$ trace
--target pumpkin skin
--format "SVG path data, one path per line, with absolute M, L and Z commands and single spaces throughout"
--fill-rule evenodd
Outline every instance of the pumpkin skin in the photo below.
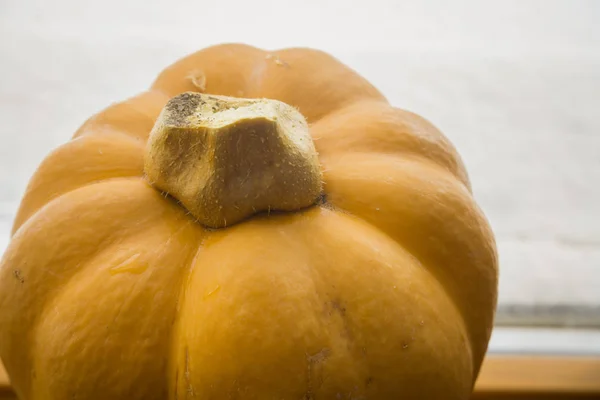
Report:
M 490 226 L 473 198 L 467 174 L 457 151 L 438 129 L 419 115 L 393 107 L 371 84 L 329 55 L 312 49 L 295 48 L 269 52 L 239 43 L 209 47 L 182 59 L 164 70 L 146 92 L 111 106 L 87 120 L 70 141 L 52 152 L 37 169 L 20 204 L 10 243 L 0 264 L 0 355 L 18 396 L 23 399 L 393 399 L 468 399 L 490 339 L 497 294 L 497 254 Z M 154 189 L 144 176 L 144 146 L 161 110 L 170 98 L 189 90 L 236 97 L 276 99 L 296 107 L 307 119 L 322 168 L 325 202 L 291 213 L 263 213 L 218 231 L 201 227 L 177 202 Z

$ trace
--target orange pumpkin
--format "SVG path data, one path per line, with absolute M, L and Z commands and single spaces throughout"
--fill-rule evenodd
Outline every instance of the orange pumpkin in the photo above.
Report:
M 85 122 L 71 140 L 48 155 L 32 177 L 16 217 L 13 235 L 0 267 L 0 356 L 21 399 L 397 399 L 468 399 L 488 345 L 496 303 L 497 257 L 492 231 L 472 195 L 466 171 L 454 147 L 431 123 L 413 113 L 393 107 L 376 88 L 331 56 L 316 50 L 295 48 L 269 52 L 237 43 L 209 47 L 178 61 L 162 72 L 148 91 L 105 109 Z

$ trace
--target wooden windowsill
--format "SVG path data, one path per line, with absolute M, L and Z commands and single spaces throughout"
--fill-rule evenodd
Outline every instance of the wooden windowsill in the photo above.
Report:
M 594 357 L 556 357 L 534 356 L 498 356 L 490 355 L 485 359 L 473 396 L 473 400 L 482 400 L 525 399 L 529 400 L 540 399 L 573 399 L 600 398 L 600 358 Z M 0 363 L 0 400 L 16 399 L 10 388 L 6 372 Z
M 475 388 L 473 399 L 483 400 L 520 399 L 569 399 L 600 398 L 600 358 L 596 357 L 519 356 L 509 355 L 500 356 L 488 355 L 484 363 Z

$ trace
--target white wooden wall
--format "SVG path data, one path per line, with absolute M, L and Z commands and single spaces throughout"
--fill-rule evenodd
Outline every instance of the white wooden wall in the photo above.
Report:
M 86 118 L 110 103 L 142 91 L 162 68 L 189 52 L 220 42 L 244 42 L 262 47 L 311 46 L 331 52 L 376 84 L 395 105 L 417 112 L 432 121 L 454 142 L 467 164 L 477 199 L 489 217 L 497 236 L 501 262 L 501 306 L 505 319 L 520 313 L 581 314 L 581 320 L 600 319 L 600 1 L 426 1 L 371 0 L 352 4 L 347 0 L 323 1 L 189 1 L 108 0 L 92 2 L 73 0 L 0 0 L 0 253 L 6 244 L 10 222 L 26 183 L 41 159 L 52 149 L 65 141 Z

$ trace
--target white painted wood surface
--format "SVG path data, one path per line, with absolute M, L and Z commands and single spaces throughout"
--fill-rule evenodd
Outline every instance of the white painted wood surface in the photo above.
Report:
M 487 214 L 497 236 L 501 262 L 500 306 L 519 305 L 552 313 L 552 306 L 573 307 L 585 310 L 582 320 L 600 316 L 600 81 L 600 1 L 442 1 L 412 2 L 375 0 L 352 4 L 345 0 L 327 1 L 154 1 L 0 0 L 0 251 L 6 246 L 11 219 L 27 181 L 40 161 L 52 149 L 64 142 L 87 117 L 111 103 L 144 90 L 162 68 L 189 52 L 220 42 L 243 42 L 271 49 L 289 46 L 312 46 L 332 53 L 372 81 L 396 105 L 421 114 L 442 129 L 458 148 L 469 170 L 477 200 Z

